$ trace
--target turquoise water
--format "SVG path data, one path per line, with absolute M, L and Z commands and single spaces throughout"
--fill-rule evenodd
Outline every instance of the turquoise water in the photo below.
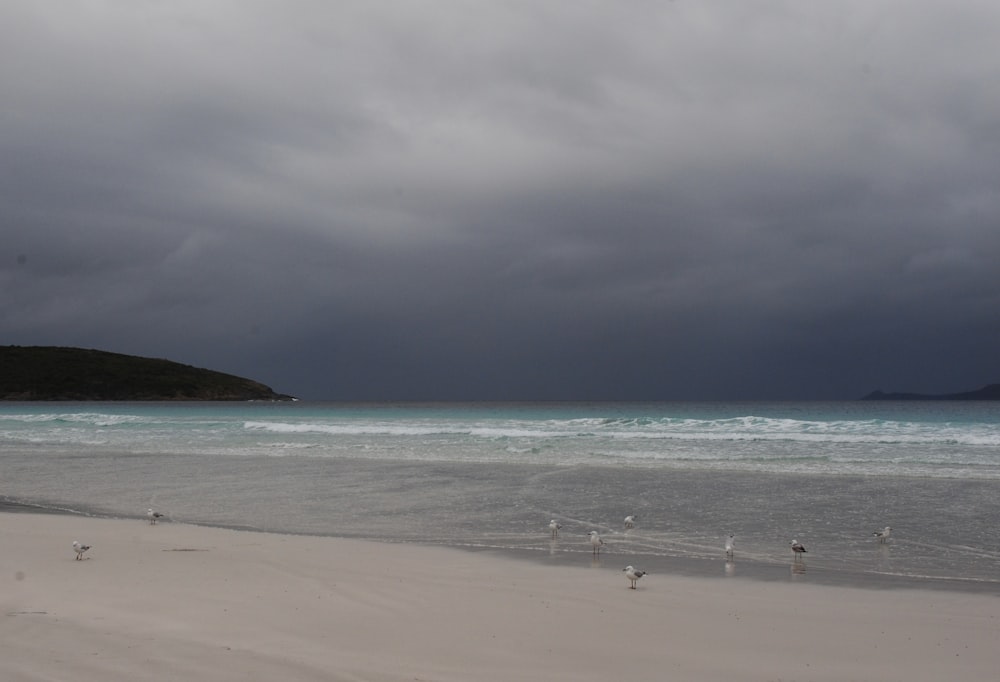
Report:
M 301 403 L 9 403 L 0 405 L 0 497 L 8 502 L 92 514 L 139 518 L 150 505 L 167 512 L 173 520 L 281 532 L 345 536 L 484 549 L 561 562 L 592 561 L 585 535 L 593 528 L 605 534 L 608 545 L 601 566 L 641 561 L 658 570 L 818 581 L 954 583 L 992 591 L 1000 581 L 1000 404 L 971 402 L 376 404 Z M 792 566 L 788 543 L 795 536 L 810 549 L 805 566 Z M 720 548 L 730 531 L 738 535 L 736 560 L 726 564 Z M 874 544 L 870 532 L 889 524 L 895 529 L 890 544 Z M 546 528 L 550 517 L 563 522 L 561 538 L 551 542 Z M 621 520 L 631 512 L 640 515 L 637 528 L 626 533 Z
M 555 465 L 623 463 L 633 466 L 840 474 L 941 476 L 1000 479 L 1000 409 L 992 403 L 923 402 L 911 403 L 844 402 L 840 403 L 738 403 L 349 405 L 324 403 L 158 404 L 13 404 L 0 407 L 0 448 L 34 450 L 41 454 L 80 451 L 165 454 L 342 457 L 407 460 L 524 463 Z

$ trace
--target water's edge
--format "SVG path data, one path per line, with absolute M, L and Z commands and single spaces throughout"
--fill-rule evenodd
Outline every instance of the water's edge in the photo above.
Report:
M 628 563 L 647 571 L 646 581 L 655 580 L 657 575 L 666 575 L 725 580 L 744 580 L 780 583 L 794 583 L 876 590 L 936 590 L 1000 595 L 1000 581 L 908 576 L 826 569 L 807 560 L 763 562 L 741 559 L 738 554 L 731 561 L 722 556 L 714 560 L 685 557 L 644 556 L 637 553 L 622 553 L 608 547 L 597 558 L 580 542 L 554 541 L 549 551 L 490 546 L 484 543 L 421 543 L 405 540 L 267 530 L 233 524 L 217 524 L 186 521 L 188 525 L 245 532 L 310 537 L 345 538 L 387 544 L 407 544 L 433 546 L 552 566 L 556 569 L 568 567 L 619 571 Z M 63 508 L 46 504 L 11 500 L 0 496 L 0 514 L 48 514 L 100 519 L 129 520 L 146 523 L 145 515 L 121 516 Z

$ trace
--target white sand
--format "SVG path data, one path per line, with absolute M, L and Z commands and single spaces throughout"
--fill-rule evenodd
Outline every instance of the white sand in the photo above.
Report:
M 972 681 L 996 679 L 1000 664 L 1000 596 L 934 591 L 882 591 L 731 579 L 696 579 L 652 574 L 641 579 L 637 591 L 629 590 L 617 556 L 602 558 L 603 566 L 591 567 L 589 555 L 579 568 L 561 568 L 439 548 L 252 533 L 162 523 L 0 513 L 0 681 L 71 680 L 82 682 L 197 680 L 369 680 L 373 681 L 650 680 L 783 680 Z M 92 546 L 84 561 L 75 561 L 70 542 L 76 538 Z

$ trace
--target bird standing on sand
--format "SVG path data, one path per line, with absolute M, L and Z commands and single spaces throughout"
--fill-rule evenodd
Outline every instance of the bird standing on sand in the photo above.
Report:
M 735 542 L 735 534 L 730 534 L 726 540 L 725 545 L 725 553 L 727 557 L 732 558 L 734 554 Z
M 76 540 L 72 541 L 72 546 L 76 554 L 76 560 L 82 560 L 83 555 L 86 551 L 90 549 L 90 545 L 85 545 Z
M 147 516 L 151 525 L 155 525 L 159 519 L 165 515 L 161 513 L 156 511 L 151 508 L 147 509 Z
M 604 542 L 601 538 L 596 530 L 591 530 L 589 536 L 593 554 L 599 555 L 601 546 L 603 546 Z
M 791 549 L 797 561 L 801 555 L 807 552 L 806 548 L 797 540 L 792 539 L 791 544 Z
M 551 532 L 551 537 L 554 538 L 558 537 L 558 533 L 562 526 L 554 519 L 552 519 L 549 524 L 549 528 Z
M 626 577 L 631 583 L 631 589 L 636 589 L 636 582 L 648 572 L 636 569 L 630 565 L 623 569 L 626 575 Z
M 627 515 L 624 520 L 624 525 L 626 529 L 631 529 L 635 527 L 635 522 L 638 518 L 637 515 Z
M 874 532 L 873 536 L 878 539 L 880 544 L 885 543 L 888 539 L 892 530 L 890 526 L 886 526 L 883 530 Z

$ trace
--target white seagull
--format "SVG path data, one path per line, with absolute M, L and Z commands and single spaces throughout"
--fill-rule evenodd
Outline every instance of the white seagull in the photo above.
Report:
M 147 511 L 147 516 L 149 519 L 151 525 L 155 525 L 160 518 L 164 517 L 164 514 L 153 510 L 151 507 Z
M 639 579 L 644 576 L 647 572 L 642 570 L 638 570 L 630 565 L 623 569 L 626 575 L 626 577 L 631 583 L 631 589 L 636 589 L 636 584 Z
M 791 549 L 794 555 L 797 559 L 803 554 L 807 552 L 804 546 L 797 540 L 793 539 L 791 542 Z
M 635 527 L 635 522 L 638 517 L 635 515 L 627 515 L 624 520 L 624 525 L 626 529 L 631 529 Z
M 592 545 L 593 550 L 593 554 L 599 555 L 601 546 L 605 543 L 601 538 L 596 530 L 592 530 L 589 535 L 590 541 Z
M 549 528 L 551 532 L 551 537 L 554 538 L 558 537 L 558 533 L 562 526 L 554 519 L 552 519 L 549 524 Z
M 90 549 L 90 545 L 85 545 L 76 540 L 72 541 L 72 546 L 76 554 L 76 560 L 82 560 L 83 555 L 86 551 Z
M 734 553 L 735 543 L 735 534 L 730 534 L 726 540 L 725 545 L 725 552 L 727 557 L 732 558 Z
M 879 540 L 879 543 L 885 543 L 888 539 L 892 530 L 890 526 L 886 526 L 883 530 L 874 532 L 873 536 Z

